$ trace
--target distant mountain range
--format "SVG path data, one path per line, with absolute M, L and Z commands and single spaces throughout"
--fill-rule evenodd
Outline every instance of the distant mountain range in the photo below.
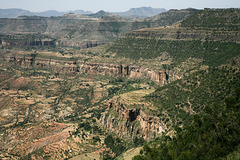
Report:
M 61 12 L 54 10 L 50 10 L 42 12 L 32 12 L 27 10 L 19 9 L 0 9 L 0 18 L 15 18 L 19 16 L 41 16 L 46 17 L 57 16 L 61 16 L 65 14 L 72 13 L 82 15 L 87 15 L 94 14 L 94 13 L 90 11 L 78 10 L 73 11 Z M 162 8 L 143 7 L 139 8 L 132 8 L 129 10 L 125 12 L 108 12 L 108 14 L 113 14 L 118 15 L 124 17 L 133 17 L 144 18 L 156 15 L 167 11 L 166 9 Z
M 15 18 L 19 16 L 35 16 L 33 15 L 38 16 L 48 17 L 55 16 L 61 16 L 65 14 L 72 13 L 85 15 L 86 14 L 93 14 L 93 13 L 89 11 L 79 10 L 63 12 L 61 12 L 54 10 L 50 10 L 42 12 L 31 12 L 27 10 L 19 9 L 0 9 L 0 18 Z

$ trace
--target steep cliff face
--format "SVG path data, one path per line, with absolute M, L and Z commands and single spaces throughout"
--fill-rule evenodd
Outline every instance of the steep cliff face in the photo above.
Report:
M 145 139 L 146 141 L 151 140 L 160 135 L 167 129 L 165 125 L 160 121 L 158 117 L 150 116 L 147 115 L 140 109 L 135 108 L 129 109 L 129 106 L 124 106 L 124 105 L 112 100 L 110 100 L 108 105 L 108 109 L 102 115 L 100 119 L 100 123 L 108 130 L 117 134 L 119 137 L 124 138 L 130 138 L 132 139 L 136 137 Z
M 56 42 L 56 46 L 70 46 L 72 47 L 77 46 L 83 48 L 89 48 L 94 47 L 105 44 L 105 42 L 97 41 L 82 41 L 66 40 L 59 40 Z
M 4 39 L 0 41 L 0 45 L 2 45 L 4 47 L 13 47 L 28 46 L 52 46 L 56 45 L 56 44 L 55 40 L 50 39 L 46 39 L 40 40 L 42 39 L 34 40 L 23 40 L 25 39 L 19 40 L 4 40 Z
M 49 59 L 29 57 L 6 56 L 4 56 L 3 59 L 4 62 L 9 63 L 15 64 L 26 68 L 30 67 L 49 68 L 53 69 L 55 73 L 66 73 L 66 72 L 74 74 L 80 73 L 95 74 L 107 75 L 116 76 L 120 76 L 132 78 L 134 79 L 139 78 L 151 79 L 153 81 L 159 83 L 159 85 L 163 85 L 166 84 L 171 81 L 179 79 L 183 76 L 173 72 L 169 72 L 162 70 L 152 69 L 145 67 L 140 66 L 124 65 L 113 64 L 95 63 L 90 63 L 82 61 L 65 61 Z
M 32 46 L 70 46 L 72 47 L 77 46 L 83 48 L 89 48 L 94 47 L 105 44 L 105 42 L 97 41 L 83 41 L 65 40 L 57 40 L 57 41 L 54 39 L 41 39 L 41 38 L 30 40 L 24 37 L 21 39 L 10 39 L 4 38 L 0 40 L 0 46 L 7 47 L 15 47 Z
M 145 67 L 140 66 L 124 65 L 108 64 L 94 63 L 83 63 L 81 68 L 85 73 L 95 74 L 110 75 L 120 76 L 132 78 L 148 78 L 152 80 L 161 84 L 165 84 L 168 82 L 169 78 L 168 79 L 169 76 L 165 71 L 161 70 L 152 69 Z M 174 79 L 177 79 L 181 77 L 175 76 L 174 75 Z
M 61 72 L 66 73 L 66 72 L 76 74 L 78 71 L 79 73 L 79 67 L 75 61 L 65 61 L 49 59 L 40 58 L 28 57 L 9 56 L 8 56 L 4 56 L 3 59 L 4 62 L 11 63 L 20 66 L 24 68 L 36 67 L 44 69 L 50 68 L 54 70 L 54 72 L 59 73 Z

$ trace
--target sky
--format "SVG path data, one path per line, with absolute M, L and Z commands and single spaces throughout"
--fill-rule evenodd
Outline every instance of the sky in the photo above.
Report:
M 66 11 L 82 9 L 82 10 L 96 12 L 100 10 L 108 11 L 113 12 L 123 12 L 128 10 L 131 8 L 146 7 L 174 9 L 197 8 L 197 9 L 210 8 L 240 8 L 240 0 L 36 0 L 0 0 L 0 9 L 14 8 L 18 8 L 36 12 L 51 10 Z

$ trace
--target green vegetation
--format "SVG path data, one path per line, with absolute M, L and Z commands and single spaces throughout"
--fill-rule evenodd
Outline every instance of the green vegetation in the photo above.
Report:
M 114 84 L 114 86 L 109 88 L 108 89 L 108 95 L 109 97 L 113 97 L 114 95 L 126 93 L 132 91 L 141 89 L 142 88 L 136 87 L 132 84 L 139 84 L 144 82 L 145 81 L 140 79 L 134 80 L 129 80 L 125 78 L 120 77 L 109 81 L 110 84 Z
M 138 147 L 136 146 L 141 146 L 146 142 L 141 136 L 140 138 L 136 137 L 135 137 L 133 141 L 135 146 Z
M 121 140 L 118 138 L 114 138 L 110 135 L 108 135 L 105 139 L 104 141 L 105 145 L 109 148 L 114 152 L 116 157 L 126 150 L 126 149 L 123 145 Z
M 232 8 L 230 9 L 205 9 L 201 11 L 197 14 L 193 15 L 189 17 L 181 23 L 182 28 L 183 27 L 187 27 L 197 29 L 203 29 L 210 30 L 215 29 L 227 31 L 239 31 L 240 21 L 240 9 L 236 8 Z
M 210 105 L 204 108 L 203 112 L 199 114 L 194 115 L 192 123 L 185 128 L 187 129 L 182 129 L 178 127 L 175 128 L 176 132 L 176 136 L 172 138 L 166 136 L 160 140 L 158 146 L 151 147 L 147 146 L 144 146 L 144 155 L 135 156 L 132 160 L 158 160 L 173 159 L 180 160 L 203 159 L 220 159 L 224 158 L 238 147 L 239 148 L 240 139 L 239 135 L 240 129 L 239 125 L 240 123 L 240 88 L 238 88 L 233 96 L 225 98 L 225 104 L 217 103 L 219 104 Z M 239 159 L 240 157 L 235 153 L 233 153 L 228 156 L 229 159 L 234 158 Z
M 173 59 L 173 65 L 186 61 L 189 57 L 203 59 L 203 64 L 206 64 L 210 66 L 216 66 L 227 63 L 231 58 L 240 55 L 239 51 L 240 49 L 240 45 L 236 43 L 228 42 L 221 42 L 207 41 L 203 42 L 198 40 L 186 40 L 182 41 L 174 40 L 160 40 L 154 39 L 138 38 L 127 37 L 116 40 L 114 44 L 109 47 L 107 51 L 114 53 L 121 57 L 125 57 L 137 60 L 141 58 L 146 59 L 151 59 L 159 57 L 162 53 L 166 52 L 170 54 Z
M 174 126 L 179 126 L 183 124 L 189 124 L 191 116 L 190 115 L 201 112 L 206 106 L 213 105 L 216 103 L 223 103 L 224 98 L 231 95 L 234 89 L 240 86 L 239 77 L 240 77 L 240 73 L 239 69 L 231 66 L 223 66 L 225 67 L 211 68 L 209 70 L 197 72 L 190 76 L 159 88 L 153 93 L 145 98 L 150 101 L 155 104 L 154 105 L 158 107 L 160 112 L 158 116 L 167 124 Z

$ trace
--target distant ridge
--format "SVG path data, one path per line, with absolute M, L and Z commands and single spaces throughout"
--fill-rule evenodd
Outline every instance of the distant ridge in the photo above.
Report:
M 21 9 L 17 9 L 11 8 L 13 9 L 0 9 L 0 18 L 16 18 L 16 17 L 25 15 L 26 16 L 30 16 L 34 15 L 34 13 L 26 10 Z
M 137 17 L 144 18 L 154 16 L 167 11 L 167 10 L 163 8 L 159 8 L 145 7 L 141 7 L 139 8 L 132 8 L 129 10 L 125 12 L 113 12 L 113 14 L 116 14 L 120 16 L 127 17 L 131 16 L 132 17 Z
M 93 13 L 89 11 L 79 10 L 63 12 L 61 12 L 54 10 L 50 10 L 42 12 L 31 12 L 27 10 L 19 9 L 0 9 L 0 18 L 15 18 L 21 16 L 34 16 L 32 15 L 47 17 L 56 16 L 60 16 L 70 13 L 72 13 L 84 15 L 89 14 L 93 14 Z
M 96 13 L 94 13 L 90 11 L 79 10 L 71 11 L 61 12 L 54 10 L 50 10 L 42 12 L 32 12 L 27 10 L 19 9 L 0 9 L 0 18 L 15 18 L 21 16 L 33 16 L 33 15 L 46 17 L 57 16 L 62 16 L 66 14 L 71 13 L 82 15 L 91 15 L 92 17 L 96 16 L 99 17 L 99 15 L 103 16 L 107 16 L 108 15 L 113 14 L 124 17 L 133 17 L 144 18 L 152 16 L 154 16 L 163 12 L 166 12 L 167 10 L 163 8 L 142 7 L 141 7 L 139 8 L 132 8 L 129 10 L 125 12 L 106 12 L 102 10 Z
M 100 11 L 94 14 L 90 14 L 87 16 L 90 16 L 94 18 L 99 18 L 111 15 L 111 13 L 108 13 L 102 10 L 100 10 Z
M 171 25 L 178 22 L 183 20 L 192 15 L 196 14 L 201 10 L 199 10 L 192 8 L 188 8 L 186 9 L 182 9 L 178 10 L 176 9 L 172 9 L 166 12 L 158 14 L 159 15 L 154 16 L 144 19 L 145 22 L 149 22 L 151 25 L 148 27 L 152 28 L 150 27 L 166 26 Z

